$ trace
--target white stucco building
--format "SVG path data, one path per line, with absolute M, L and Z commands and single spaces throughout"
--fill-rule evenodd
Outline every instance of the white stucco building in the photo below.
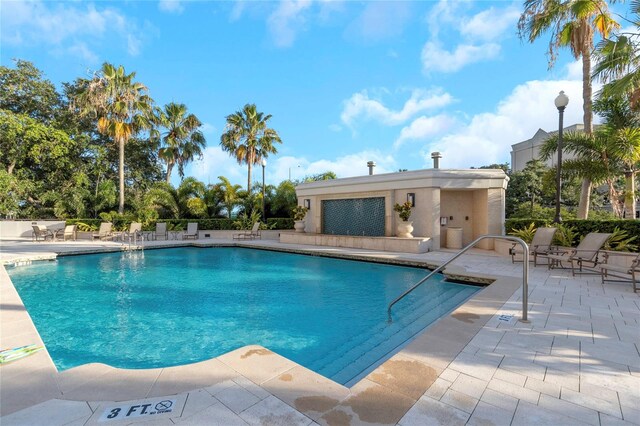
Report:
M 413 235 L 418 239 L 422 238 L 425 244 L 420 251 L 446 246 L 447 230 L 452 227 L 462 231 L 462 243 L 466 245 L 481 234 L 503 234 L 505 211 L 505 194 L 508 178 L 502 170 L 484 169 L 462 170 L 428 169 L 421 170 L 355 177 L 306 183 L 296 187 L 298 204 L 309 207 L 305 222 L 306 239 L 309 235 L 318 236 L 314 243 L 323 245 L 321 239 L 352 237 L 353 242 L 333 245 L 360 244 L 369 237 L 379 246 L 382 242 L 374 240 L 383 237 L 391 240 L 396 234 L 396 225 L 400 220 L 393 208 L 396 203 L 402 204 L 409 200 L 414 202 L 411 219 L 414 228 Z M 485 241 L 479 246 L 492 249 L 493 241 Z M 370 248 L 361 244 L 359 248 Z
M 535 159 L 539 159 L 540 146 L 551 136 L 557 134 L 557 130 L 549 132 L 539 128 L 538 131 L 529 139 L 512 145 L 511 158 L 511 171 L 522 171 L 526 167 L 526 163 Z M 564 128 L 562 132 L 580 132 L 584 130 L 583 124 L 574 124 L 574 125 Z M 555 167 L 557 162 L 557 156 L 554 156 L 545 162 L 547 167 Z M 570 159 L 575 157 L 571 154 L 563 153 L 563 159 Z

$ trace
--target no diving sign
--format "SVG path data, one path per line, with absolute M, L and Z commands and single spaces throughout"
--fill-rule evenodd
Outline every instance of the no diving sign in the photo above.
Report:
M 143 418 L 172 417 L 180 417 L 186 400 L 185 395 L 174 395 L 169 397 L 161 397 L 132 401 L 114 402 L 103 404 L 94 412 L 93 421 L 88 423 L 128 422 L 135 419 L 139 421 Z

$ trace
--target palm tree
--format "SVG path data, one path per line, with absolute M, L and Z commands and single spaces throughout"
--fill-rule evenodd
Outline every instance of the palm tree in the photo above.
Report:
M 206 190 L 205 184 L 192 177 L 188 177 L 182 181 L 180 185 L 176 188 L 165 182 L 158 182 L 154 186 L 145 196 L 145 203 L 148 207 L 153 208 L 176 219 L 191 217 L 206 217 L 207 213 L 207 207 L 203 198 Z
M 521 39 L 526 39 L 532 43 L 547 31 L 551 31 L 551 37 L 549 45 L 549 67 L 553 67 L 557 54 L 557 50 L 561 47 L 569 47 L 574 57 L 582 59 L 583 81 L 583 121 L 585 133 L 589 135 L 593 133 L 592 116 L 591 54 L 594 46 L 594 36 L 597 31 L 605 39 L 611 30 L 618 28 L 619 24 L 611 17 L 605 0 L 524 0 L 524 11 L 519 18 L 518 27 L 518 32 Z M 588 215 L 591 189 L 591 182 L 584 178 L 582 188 L 578 214 L 578 218 L 586 219 Z
M 235 157 L 239 164 L 245 163 L 248 167 L 247 188 L 247 192 L 251 193 L 251 178 L 252 166 L 261 162 L 262 158 L 267 158 L 269 154 L 276 154 L 277 150 L 274 144 L 282 142 L 277 132 L 273 129 L 267 127 L 268 122 L 272 116 L 257 111 L 255 104 L 248 104 L 240 111 L 238 111 L 226 117 L 226 132 L 222 134 L 220 144 L 223 150 Z
M 123 65 L 116 68 L 111 64 L 105 62 L 100 70 L 91 80 L 83 79 L 79 80 L 80 91 L 71 104 L 80 109 L 81 115 L 91 115 L 97 118 L 97 128 L 100 133 L 113 139 L 119 147 L 119 206 L 118 210 L 121 215 L 124 211 L 125 192 L 124 163 L 125 144 L 140 131 L 151 127 L 150 115 L 153 101 L 148 95 L 148 88 L 141 83 L 134 81 L 136 73 L 126 74 Z
M 158 114 L 158 120 L 161 126 L 166 129 L 162 136 L 162 142 L 164 146 L 159 150 L 159 156 L 167 165 L 166 183 L 170 183 L 171 173 L 173 168 L 177 163 L 180 176 L 184 179 L 184 166 L 195 158 L 202 158 L 202 150 L 206 145 L 206 141 L 203 134 L 199 129 L 202 125 L 199 119 L 193 114 L 187 114 L 187 107 L 183 104 L 169 103 Z
M 228 217 L 230 220 L 233 209 L 241 202 L 240 196 L 241 185 L 233 185 L 225 176 L 220 176 L 217 178 L 221 181 L 216 185 L 216 189 L 219 194 L 220 199 L 223 206 L 226 211 Z
M 631 1 L 631 13 L 635 16 L 629 21 L 636 27 L 636 31 L 616 34 L 612 39 L 604 39 L 597 45 L 596 52 L 597 62 L 593 72 L 593 78 L 599 78 L 606 83 L 601 92 L 603 97 L 616 97 L 629 96 L 633 108 L 640 108 L 640 0 Z

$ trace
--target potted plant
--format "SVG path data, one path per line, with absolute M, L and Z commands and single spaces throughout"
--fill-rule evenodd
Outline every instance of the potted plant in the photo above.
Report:
M 299 205 L 292 209 L 293 214 L 293 218 L 295 223 L 294 225 L 295 231 L 300 233 L 304 232 L 305 225 L 304 224 L 304 219 L 308 210 L 308 208 Z
M 409 221 L 412 211 L 411 212 L 412 205 L 409 201 L 402 204 L 396 203 L 394 206 L 394 211 L 398 212 L 400 217 L 401 221 L 397 223 L 397 236 L 401 238 L 413 238 L 412 232 L 413 230 L 412 221 Z

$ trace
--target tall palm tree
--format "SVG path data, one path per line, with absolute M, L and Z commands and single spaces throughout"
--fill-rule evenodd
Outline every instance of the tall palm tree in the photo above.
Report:
M 232 114 L 226 117 L 226 130 L 221 137 L 220 144 L 223 150 L 235 157 L 239 164 L 245 163 L 248 167 L 247 188 L 247 192 L 251 193 L 251 178 L 252 166 L 261 162 L 262 158 L 267 158 L 269 154 L 274 154 L 278 152 L 273 143 L 282 143 L 281 139 L 276 131 L 268 127 L 268 121 L 273 117 L 257 111 L 255 104 L 246 104 L 243 109 Z
M 574 57 L 582 59 L 583 83 L 583 121 L 585 133 L 589 135 L 593 132 L 592 116 L 591 54 L 593 50 L 595 33 L 599 33 L 605 39 L 611 30 L 619 27 L 618 23 L 612 18 L 605 0 L 524 0 L 524 11 L 521 15 L 518 22 L 518 32 L 521 39 L 526 39 L 532 43 L 548 31 L 552 32 L 549 47 L 549 67 L 553 66 L 556 58 L 558 49 L 562 47 L 569 47 Z M 578 218 L 586 219 L 588 215 L 591 189 L 591 182 L 584 178 L 582 188 L 578 214 Z
M 125 145 L 130 139 L 141 131 L 152 127 L 150 118 L 153 100 L 149 97 L 147 87 L 141 83 L 134 81 L 136 73 L 127 74 L 123 66 L 115 67 L 109 63 L 104 63 L 100 71 L 91 79 L 80 79 L 79 84 L 81 90 L 72 103 L 84 115 L 91 115 L 97 119 L 97 128 L 100 133 L 112 138 L 118 146 L 119 154 L 119 213 L 123 214 L 125 198 L 124 189 L 125 181 L 124 177 Z
M 162 139 L 163 146 L 159 151 L 159 156 L 167 165 L 166 183 L 170 183 L 171 174 L 173 167 L 177 164 L 180 177 L 184 179 L 184 166 L 196 158 L 202 158 L 202 150 L 206 145 L 206 141 L 203 134 L 199 129 L 202 125 L 199 119 L 193 114 L 187 114 L 187 108 L 185 104 L 169 103 L 158 114 L 158 121 L 166 130 L 162 135 Z
M 640 0 L 631 1 L 631 10 L 632 16 L 629 22 L 636 27 L 635 31 L 616 34 L 610 39 L 604 39 L 596 46 L 596 56 L 597 62 L 593 72 L 593 78 L 600 78 L 606 83 L 601 92 L 604 97 L 616 97 L 629 96 L 633 109 L 640 109 Z

